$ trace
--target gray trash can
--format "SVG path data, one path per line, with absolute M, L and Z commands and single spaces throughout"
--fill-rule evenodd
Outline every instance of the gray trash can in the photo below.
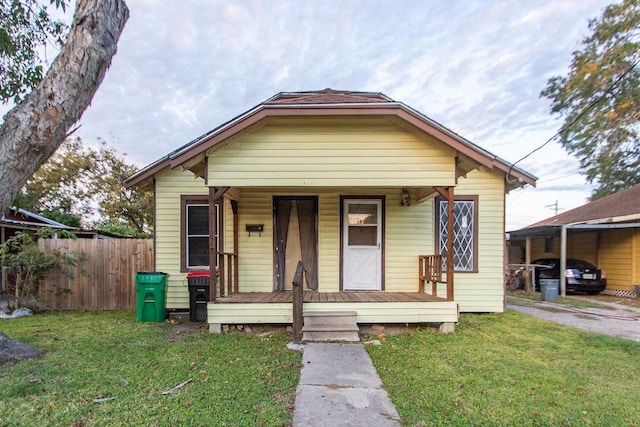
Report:
M 541 299 L 543 301 L 554 301 L 558 299 L 559 291 L 559 279 L 539 279 L 540 283 Z

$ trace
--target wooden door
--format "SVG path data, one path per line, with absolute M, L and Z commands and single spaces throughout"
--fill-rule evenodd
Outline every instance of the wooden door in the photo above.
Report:
M 292 281 L 298 261 L 302 261 L 305 269 L 304 280 L 304 287 L 310 289 L 317 289 L 318 285 L 317 272 L 317 220 L 318 208 L 317 197 L 295 196 L 289 197 L 279 196 L 274 198 L 274 290 L 290 290 L 292 286 Z

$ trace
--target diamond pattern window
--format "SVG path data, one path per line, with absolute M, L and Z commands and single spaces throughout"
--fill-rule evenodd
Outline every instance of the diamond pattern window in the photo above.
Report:
M 454 202 L 454 271 L 463 272 L 477 272 L 477 196 L 456 198 Z M 448 204 L 446 200 L 439 198 L 436 200 L 437 206 L 437 246 L 439 254 L 445 254 L 447 246 Z M 442 268 L 446 270 L 446 264 Z

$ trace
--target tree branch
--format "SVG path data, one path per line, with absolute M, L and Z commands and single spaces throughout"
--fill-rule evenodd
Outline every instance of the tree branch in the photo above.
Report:
M 66 41 L 42 82 L 21 102 L 6 114 L 0 133 L 0 212 L 6 212 L 16 195 L 29 178 L 55 151 L 65 137 L 68 129 L 77 122 L 95 94 L 117 49 L 117 42 L 129 16 L 129 11 L 123 0 L 78 0 L 72 26 Z

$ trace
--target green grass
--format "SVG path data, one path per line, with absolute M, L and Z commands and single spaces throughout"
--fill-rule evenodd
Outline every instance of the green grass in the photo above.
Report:
M 427 328 L 387 338 L 383 345 L 367 347 L 385 387 L 402 418 L 403 424 L 409 426 L 479 425 L 488 426 L 638 426 L 640 422 L 640 343 L 585 332 L 513 312 L 503 314 L 463 315 L 454 334 L 440 335 Z
M 0 322 L 0 329 L 9 336 L 46 350 L 44 358 L 0 365 L 0 426 L 62 425 L 75 426 L 122 425 L 138 426 L 245 425 L 277 426 L 291 424 L 291 410 L 300 369 L 300 354 L 284 348 L 290 337 L 276 332 L 258 336 L 244 333 L 213 335 L 203 330 L 183 331 L 167 323 L 136 323 L 134 312 L 104 312 L 96 313 L 52 313 Z M 454 335 L 440 335 L 427 328 L 387 337 L 382 346 L 367 347 L 388 392 L 407 426 L 426 425 L 541 426 L 640 425 L 640 343 L 588 333 L 514 312 L 495 315 L 463 315 Z M 193 381 L 174 394 L 165 396 L 161 393 L 189 379 Z M 94 403 L 93 399 L 117 397 L 104 403 Z
M 204 330 L 178 334 L 175 326 L 167 323 L 136 323 L 133 312 L 101 312 L 97 313 L 56 313 L 3 321 L 0 326 L 5 334 L 46 351 L 44 358 L 22 361 L 14 365 L 0 365 L 0 426 L 55 425 L 82 426 L 105 425 L 186 426 L 197 425 L 235 426 L 240 425 L 285 425 L 291 423 L 291 411 L 301 363 L 301 355 L 284 347 L 291 337 L 275 332 L 260 336 L 243 333 L 213 335 Z M 166 395 L 161 393 L 189 379 L 193 380 L 174 394 Z M 94 399 L 110 397 L 117 398 L 103 403 L 94 403 Z

